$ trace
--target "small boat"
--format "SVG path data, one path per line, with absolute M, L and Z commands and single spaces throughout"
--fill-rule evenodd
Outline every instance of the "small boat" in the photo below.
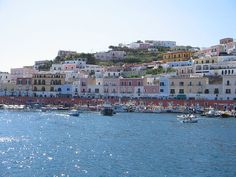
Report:
M 184 119 L 180 121 L 183 123 L 197 123 L 199 121 L 196 119 Z
M 109 103 L 104 103 L 102 107 L 101 114 L 105 116 L 113 116 L 114 113 L 115 115 L 115 111 L 113 109 L 111 104 Z
M 79 116 L 80 115 L 80 111 L 78 110 L 71 110 L 69 114 L 67 115 L 72 116 Z
M 185 123 L 197 123 L 198 121 L 197 116 L 193 114 L 185 114 L 181 115 L 177 115 L 178 119 L 179 117 L 180 122 Z

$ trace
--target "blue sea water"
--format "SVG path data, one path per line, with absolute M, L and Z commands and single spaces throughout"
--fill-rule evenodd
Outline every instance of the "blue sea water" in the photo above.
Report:
M 111 117 L 103 116 L 98 113 L 83 113 L 78 117 L 73 117 L 67 116 L 65 112 L 28 112 L 0 111 L 0 177 L 36 177 L 65 176 L 76 177 L 80 176 L 97 177 L 156 177 L 161 176 L 166 177 L 179 176 L 183 177 L 194 176 L 205 176 L 209 177 L 224 176 L 230 177 L 236 176 L 236 119 L 220 119 L 204 118 L 200 119 L 198 123 L 192 124 L 183 124 L 178 121 L 175 114 L 157 114 L 123 113 L 117 114 Z

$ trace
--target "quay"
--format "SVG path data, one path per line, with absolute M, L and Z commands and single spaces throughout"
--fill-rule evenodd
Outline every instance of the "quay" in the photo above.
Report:
M 107 99 L 100 99 L 78 98 L 57 98 L 25 97 L 17 97 L 5 96 L 1 96 L 0 99 L 0 104 L 13 105 L 27 105 L 35 103 L 45 105 L 51 104 L 54 105 L 63 105 L 68 107 L 76 105 L 80 105 L 95 106 L 103 104 L 106 100 L 112 104 L 118 103 L 123 104 L 143 105 L 148 106 L 161 106 L 166 107 L 170 106 L 170 105 L 174 107 L 179 106 L 183 106 L 188 107 L 192 106 L 209 107 L 215 108 L 221 110 L 227 109 L 230 110 L 236 110 L 236 100 L 188 100 L 166 99 L 146 99 L 142 98 L 136 99 L 123 98 L 117 99 L 119 98 Z

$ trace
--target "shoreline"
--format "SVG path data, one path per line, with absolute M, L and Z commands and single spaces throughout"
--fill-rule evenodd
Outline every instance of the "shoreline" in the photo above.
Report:
M 178 106 L 193 106 L 212 107 L 220 109 L 225 109 L 223 108 L 232 109 L 236 109 L 236 100 L 190 100 L 162 99 L 152 99 L 154 98 L 146 99 L 142 98 L 136 99 L 123 98 L 119 99 L 114 99 L 116 98 L 110 99 L 102 99 L 80 98 L 52 98 L 20 97 L 4 96 L 0 96 L 0 104 L 13 105 L 28 105 L 36 103 L 39 104 L 46 105 L 50 104 L 55 105 L 62 105 L 68 107 L 76 105 L 84 105 L 93 106 L 100 105 L 107 101 L 113 104 L 117 103 L 124 104 L 142 105 L 149 106 L 160 106 L 160 105 L 164 107 L 173 106 L 173 107 Z

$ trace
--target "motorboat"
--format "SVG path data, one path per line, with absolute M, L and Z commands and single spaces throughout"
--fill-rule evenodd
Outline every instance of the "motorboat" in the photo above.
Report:
M 181 115 L 177 115 L 177 118 L 181 121 L 179 122 L 186 123 L 197 123 L 198 121 L 197 116 L 193 114 L 185 114 Z
M 75 109 L 74 109 L 70 111 L 68 115 L 71 116 L 79 116 L 80 115 L 80 111 Z
M 115 115 L 115 110 L 114 112 L 112 105 L 109 103 L 104 103 L 102 107 L 101 114 L 105 116 L 113 116 L 114 113 Z

